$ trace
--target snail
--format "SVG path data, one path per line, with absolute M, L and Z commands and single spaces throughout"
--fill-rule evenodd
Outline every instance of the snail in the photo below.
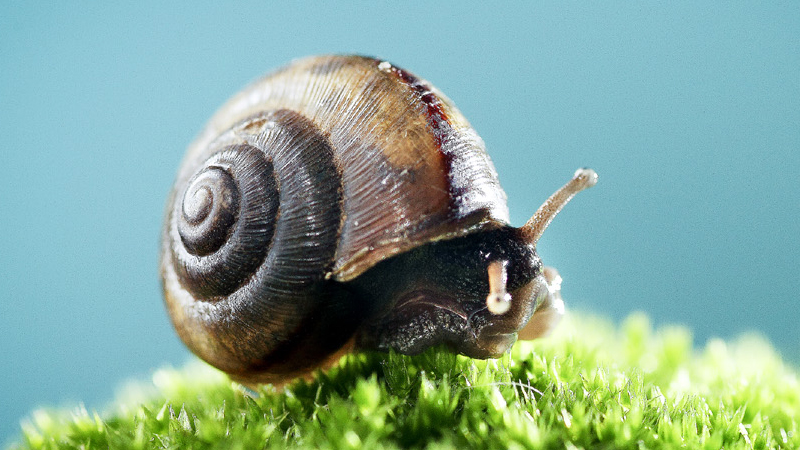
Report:
M 552 219 L 576 193 L 595 184 L 597 176 L 591 169 L 580 169 L 520 228 L 510 227 L 506 198 L 484 144 L 452 102 L 429 83 L 385 61 L 361 56 L 322 56 L 299 60 L 245 88 L 222 106 L 188 149 L 167 202 L 162 238 L 160 264 L 165 303 L 177 333 L 193 353 L 244 384 L 280 383 L 332 364 L 342 353 L 354 350 L 392 350 L 415 355 L 432 346 L 444 346 L 468 357 L 487 358 L 504 354 L 518 338 L 530 339 L 547 333 L 563 312 L 558 272 L 543 266 L 534 246 Z

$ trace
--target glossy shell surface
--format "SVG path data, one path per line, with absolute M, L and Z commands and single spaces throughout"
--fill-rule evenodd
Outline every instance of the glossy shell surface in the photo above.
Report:
M 495 169 L 485 152 L 483 141 L 448 99 L 429 83 L 384 61 L 359 56 L 324 56 L 300 60 L 250 85 L 230 100 L 216 113 L 188 151 L 178 177 L 178 185 L 192 177 L 196 167 L 209 157 L 210 144 L 225 132 L 254 125 L 247 120 L 266 111 L 284 109 L 294 111 L 310 119 L 331 142 L 342 178 L 344 213 L 340 239 L 330 277 L 343 281 L 352 279 L 381 260 L 426 242 L 459 236 L 509 221 L 505 194 L 499 184 Z

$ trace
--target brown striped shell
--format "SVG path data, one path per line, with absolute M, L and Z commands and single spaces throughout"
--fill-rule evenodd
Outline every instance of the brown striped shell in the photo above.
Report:
M 241 380 L 272 381 L 268 373 L 293 374 L 310 369 L 342 347 L 358 325 L 357 305 L 342 306 L 348 297 L 347 284 L 382 261 L 426 244 L 508 225 L 506 198 L 481 139 L 451 102 L 427 82 L 384 61 L 358 56 L 323 56 L 300 60 L 246 87 L 220 109 L 188 149 L 169 199 L 162 239 L 161 269 L 167 306 L 179 335 L 197 355 Z
M 242 129 L 254 126 L 252 118 L 266 111 L 288 109 L 310 119 L 331 142 L 342 175 L 345 215 L 332 273 L 335 278 L 344 281 L 352 279 L 377 262 L 426 242 L 465 234 L 496 222 L 509 223 L 505 194 L 500 185 L 493 165 L 485 151 L 484 143 L 449 99 L 427 82 L 385 61 L 359 56 L 322 56 L 302 59 L 250 85 L 222 106 L 188 150 L 177 183 L 191 176 L 194 165 L 208 156 L 210 142 L 238 125 Z

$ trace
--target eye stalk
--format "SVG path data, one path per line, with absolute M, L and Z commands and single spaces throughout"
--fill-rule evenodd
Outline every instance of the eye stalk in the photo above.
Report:
M 493 261 L 489 263 L 488 267 L 489 293 L 486 300 L 487 308 L 492 314 L 497 315 L 506 313 L 510 309 L 511 295 L 506 291 L 507 273 L 506 269 L 507 261 L 502 260 L 500 261 Z
M 535 245 L 545 230 L 560 211 L 577 193 L 596 184 L 599 176 L 592 169 L 582 168 L 576 171 L 572 179 L 553 194 L 545 201 L 523 227 L 519 228 L 525 239 L 530 245 Z
M 579 192 L 596 184 L 599 176 L 592 169 L 582 168 L 576 171 L 572 179 L 553 194 L 545 201 L 523 227 L 519 229 L 522 240 L 532 247 L 536 245 L 541 236 L 554 218 L 571 199 Z M 489 293 L 486 299 L 487 310 L 495 315 L 503 315 L 511 308 L 511 296 L 507 291 L 507 261 L 501 260 L 496 260 L 489 263 L 487 268 L 489 285 Z M 560 276 L 558 285 L 560 289 Z

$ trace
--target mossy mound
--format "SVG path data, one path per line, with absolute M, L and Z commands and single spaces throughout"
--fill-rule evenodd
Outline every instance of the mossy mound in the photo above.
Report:
M 691 334 L 683 327 L 668 327 L 654 331 L 645 315 L 635 314 L 617 328 L 602 319 L 579 315 L 569 316 L 556 335 L 540 341 L 517 343 L 510 355 L 498 360 L 477 361 L 435 349 L 415 357 L 375 353 L 346 356 L 336 368 L 317 374 L 313 382 L 297 381 L 280 392 L 266 386 L 255 397 L 210 368 L 197 362 L 179 370 L 160 370 L 153 376 L 153 385 L 130 388 L 122 395 L 115 410 L 103 415 L 86 411 L 37 411 L 23 427 L 23 436 L 15 448 L 420 448 L 432 449 L 603 448 L 639 449 L 644 448 L 800 448 L 800 384 L 797 371 L 785 365 L 769 344 L 754 335 L 729 343 L 713 339 L 700 351 L 693 350 Z

